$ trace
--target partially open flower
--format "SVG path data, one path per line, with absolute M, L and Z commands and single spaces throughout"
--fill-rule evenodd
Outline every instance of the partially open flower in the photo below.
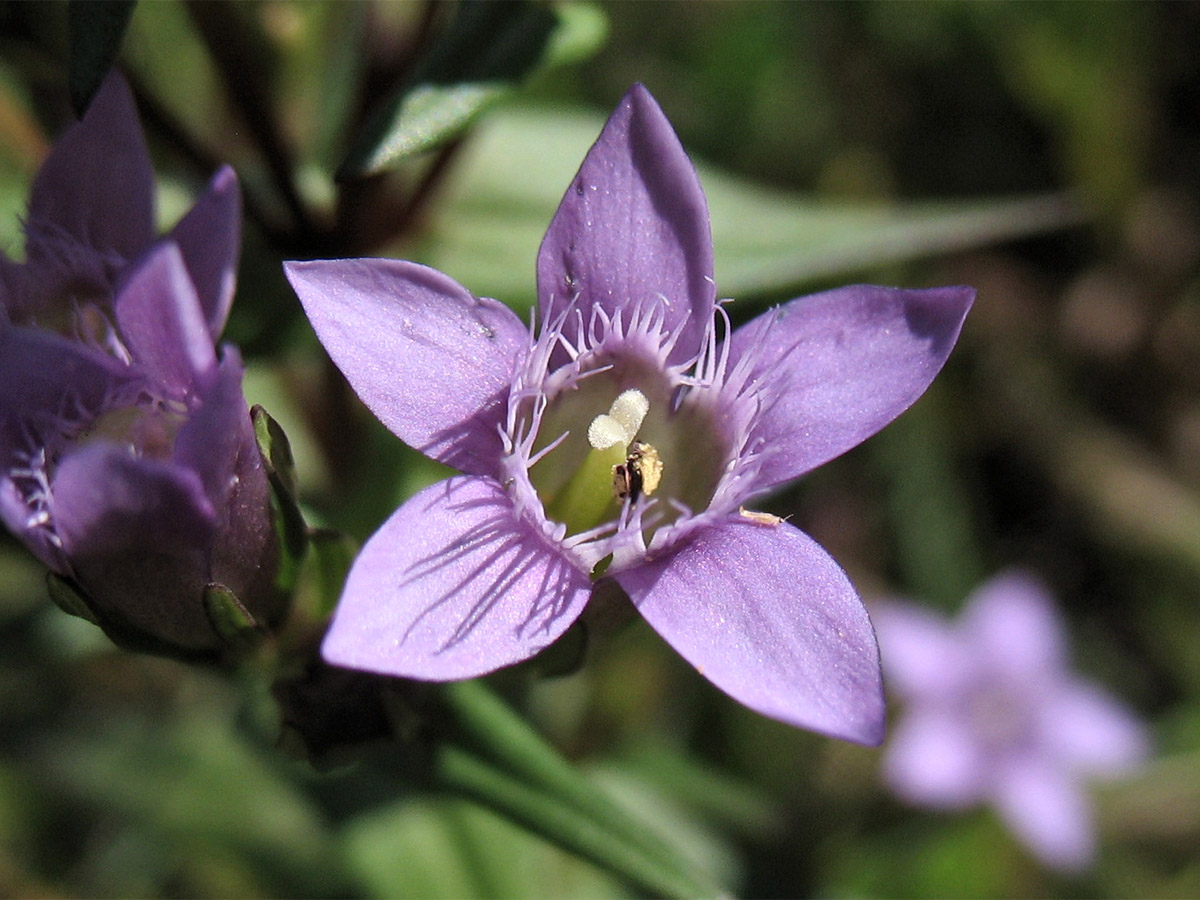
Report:
M 85 118 L 65 131 L 36 177 L 30 201 L 25 262 L 0 257 L 0 509 L 4 524 L 60 578 L 57 588 L 77 594 L 82 611 L 120 642 L 161 652 L 203 656 L 223 646 L 210 612 L 233 605 L 246 622 L 266 624 L 279 613 L 268 482 L 241 389 L 242 365 L 235 349 L 227 346 L 219 357 L 215 344 L 232 302 L 239 241 L 240 201 L 233 170 L 223 168 L 207 192 L 166 238 L 154 240 L 153 174 L 129 90 L 115 74 L 106 80 Z
M 323 650 L 338 665 L 429 680 L 467 678 L 531 657 L 575 622 L 600 581 L 615 581 L 655 629 L 712 682 L 746 705 L 787 722 L 858 741 L 881 739 L 883 708 L 876 642 L 865 611 L 843 571 L 812 539 L 783 521 L 742 510 L 751 499 L 849 449 L 890 421 L 922 393 L 952 348 L 974 293 L 967 288 L 914 291 L 859 286 L 803 298 L 766 313 L 732 334 L 715 297 L 707 204 L 691 164 L 651 94 L 635 85 L 613 114 L 566 193 L 542 244 L 537 263 L 540 327 L 533 336 L 503 304 L 475 297 L 445 275 L 411 262 L 369 259 L 288 263 L 288 275 L 325 347 L 369 407 L 407 443 L 465 473 L 427 489 L 406 502 L 367 543 L 354 566 Z

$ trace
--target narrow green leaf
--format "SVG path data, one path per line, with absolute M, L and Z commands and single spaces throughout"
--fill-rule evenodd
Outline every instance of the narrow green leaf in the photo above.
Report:
M 70 49 L 68 80 L 72 103 L 77 115 L 81 117 L 86 111 L 93 96 L 118 55 L 124 35 L 136 5 L 136 0 L 70 0 L 67 11 Z
M 716 281 L 721 295 L 741 299 L 793 290 L 820 280 L 860 273 L 883 266 L 1051 231 L 1080 222 L 1084 211 L 1062 194 L 904 204 L 835 204 L 765 187 L 699 163 L 697 170 L 709 202 L 714 239 Z M 534 298 L 534 261 L 540 241 L 568 183 L 603 125 L 603 117 L 573 108 L 507 108 L 493 113 L 461 156 L 458 179 L 447 186 L 446 202 L 421 246 L 405 249 L 419 260 L 448 273 L 474 291 L 501 299 L 518 309 L 529 307 Z
M 516 89 L 523 79 L 533 71 L 575 61 L 595 51 L 605 38 L 606 22 L 599 10 L 575 4 L 553 7 L 533 2 L 465 0 L 458 4 L 453 20 L 410 81 L 393 94 L 371 118 L 337 174 L 341 178 L 373 173 L 392 163 L 439 146 L 458 135 L 487 108 Z
M 347 861 L 372 896 L 413 900 L 480 897 L 549 898 L 589 900 L 630 896 L 626 883 L 535 835 L 485 806 L 454 796 L 411 797 L 355 817 L 344 831 Z M 403 865 L 398 865 L 399 848 L 403 848 Z
M 464 681 L 446 685 L 442 693 L 452 725 L 477 752 L 495 761 L 521 780 L 554 799 L 560 808 L 573 810 L 575 815 L 594 823 L 617 839 L 637 848 L 665 872 L 673 873 L 673 877 L 691 883 L 690 893 L 712 895 L 719 893 L 706 874 L 698 870 L 659 835 L 634 818 L 593 782 L 582 774 L 539 736 L 525 721 L 479 681 Z
M 459 748 L 447 746 L 441 749 L 437 760 L 435 778 L 439 785 L 468 797 L 534 832 L 552 843 L 569 850 L 625 878 L 643 890 L 663 896 L 685 898 L 718 895 L 717 891 L 704 879 L 694 880 L 664 864 L 637 844 L 628 842 L 623 835 L 615 834 L 601 823 L 520 779 L 509 776 Z
M 370 138 L 374 146 L 362 161 L 352 156 L 341 175 L 352 169 L 375 173 L 392 161 L 413 155 L 432 148 L 454 136 L 490 104 L 507 94 L 511 89 L 510 85 L 501 81 L 484 82 L 461 82 L 447 85 L 421 84 L 398 96 L 399 106 L 387 111 L 393 126 Z

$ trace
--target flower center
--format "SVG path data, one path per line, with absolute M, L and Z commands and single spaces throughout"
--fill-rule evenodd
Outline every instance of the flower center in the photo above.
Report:
M 555 444 L 528 472 L 548 518 L 566 525 L 568 535 L 578 535 L 618 519 L 625 505 L 653 511 L 639 527 L 654 530 L 688 512 L 706 509 L 718 482 L 726 451 L 717 435 L 708 410 L 672 398 L 678 388 L 661 375 L 627 363 L 578 383 L 552 400 L 541 424 L 539 442 L 543 449 Z
M 650 402 L 640 390 L 628 389 L 617 396 L 606 413 L 596 416 L 588 426 L 587 437 L 590 448 L 583 461 L 546 509 L 548 516 L 568 525 L 568 533 L 578 533 L 595 527 L 612 515 L 614 502 L 628 497 L 635 502 L 639 493 L 651 494 L 661 479 L 662 463 L 651 446 L 635 440 L 650 407 Z M 652 456 L 658 465 L 648 464 L 642 462 Z
M 1005 687 L 989 685 L 976 689 L 967 699 L 967 712 L 976 736 L 989 748 L 999 751 L 1019 746 L 1029 738 L 1032 726 L 1028 703 Z

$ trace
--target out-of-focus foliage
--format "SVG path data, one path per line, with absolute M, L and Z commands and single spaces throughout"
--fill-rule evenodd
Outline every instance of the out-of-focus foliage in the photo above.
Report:
M 494 679 L 539 728 L 641 819 L 699 857 L 732 893 L 748 896 L 1197 896 L 1200 884 L 1200 367 L 1200 9 L 1190 4 L 1126 2 L 1055 4 L 665 2 L 548 5 L 562 34 L 609 36 L 592 58 L 522 73 L 466 133 L 366 178 L 334 178 L 374 111 L 406 83 L 445 30 L 451 8 L 437 3 L 262 3 L 139 3 L 117 56 L 139 95 L 167 221 L 184 209 L 219 160 L 233 163 L 246 190 L 247 234 L 229 338 L 242 344 L 251 369 L 246 392 L 284 426 L 296 459 L 299 504 L 309 522 L 364 539 L 403 498 L 442 475 L 373 422 L 324 359 L 279 271 L 282 258 L 390 254 L 432 263 L 475 291 L 527 307 L 534 286 L 533 247 L 604 114 L 635 80 L 650 87 L 698 163 L 712 206 L 719 290 L 736 322 L 772 303 L 839 280 L 975 285 L 980 295 L 948 368 L 927 396 L 888 430 L 767 503 L 829 547 L 867 597 L 900 593 L 953 613 L 978 582 L 1011 563 L 1036 569 L 1060 597 L 1080 670 L 1146 717 L 1159 755 L 1139 777 L 1098 790 L 1101 854 L 1094 871 L 1072 880 L 1043 871 L 985 810 L 934 816 L 891 800 L 878 779 L 879 751 L 828 741 L 763 719 L 723 698 L 638 624 L 594 645 L 574 675 L 537 681 L 521 670 Z M 632 888 L 463 801 L 416 790 L 396 755 L 373 749 L 364 762 L 318 774 L 274 748 L 277 713 L 256 671 L 234 681 L 113 649 L 96 629 L 50 605 L 38 570 L 6 536 L 0 554 L 0 894 L 15 896 L 630 896 Z M 0 3 L 0 248 L 17 254 L 27 187 L 50 142 L 69 119 L 67 8 L 55 3 Z M 302 563 L 330 573 L 345 565 L 349 544 L 332 537 Z M 301 607 L 318 616 L 335 590 L 301 573 Z

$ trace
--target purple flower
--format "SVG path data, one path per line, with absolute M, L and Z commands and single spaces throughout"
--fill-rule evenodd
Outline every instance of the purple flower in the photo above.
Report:
M 656 630 L 714 684 L 753 709 L 796 725 L 867 743 L 881 738 L 883 707 L 877 649 L 869 617 L 843 571 L 809 536 L 775 517 L 743 510 L 743 504 L 854 446 L 894 418 L 920 395 L 946 359 L 974 294 L 969 288 L 913 291 L 858 286 L 800 299 L 766 313 L 722 340 L 729 319 L 716 303 L 707 205 L 691 164 L 651 94 L 636 85 L 618 106 L 569 187 L 542 243 L 537 262 L 540 328 L 534 337 L 502 303 L 475 297 L 448 277 L 413 262 L 369 259 L 288 263 L 287 271 L 322 342 L 366 404 L 406 443 L 462 472 L 411 497 L 369 540 L 353 567 L 322 652 L 335 665 L 431 681 L 473 677 L 531 657 L 570 627 L 601 583 L 615 582 Z
M 919 805 L 950 810 L 990 802 L 1008 825 L 1046 864 L 1069 871 L 1086 867 L 1094 852 L 1092 813 L 1081 783 L 1085 776 L 1113 776 L 1126 772 L 1147 755 L 1148 743 L 1143 727 L 1131 714 L 1095 686 L 1074 676 L 1068 668 L 1063 630 L 1045 586 L 1029 575 L 1011 572 L 986 583 L 971 596 L 957 622 L 950 623 L 926 609 L 894 600 L 872 607 L 889 688 L 908 705 L 906 715 L 895 728 L 884 755 L 884 775 L 898 795 Z
M 154 239 L 154 178 L 132 97 L 120 77 L 109 76 L 83 119 L 66 129 L 37 175 L 30 198 L 25 261 L 0 261 L 0 517 L 42 562 L 84 596 L 88 611 L 115 639 L 168 652 L 207 653 L 221 644 L 203 604 L 206 587 L 217 583 L 235 594 L 253 618 L 266 622 L 274 613 L 275 540 L 271 528 L 269 486 L 241 389 L 242 365 L 235 349 L 214 347 L 232 301 L 239 243 L 240 198 L 232 169 L 218 171 L 208 190 L 168 236 Z

